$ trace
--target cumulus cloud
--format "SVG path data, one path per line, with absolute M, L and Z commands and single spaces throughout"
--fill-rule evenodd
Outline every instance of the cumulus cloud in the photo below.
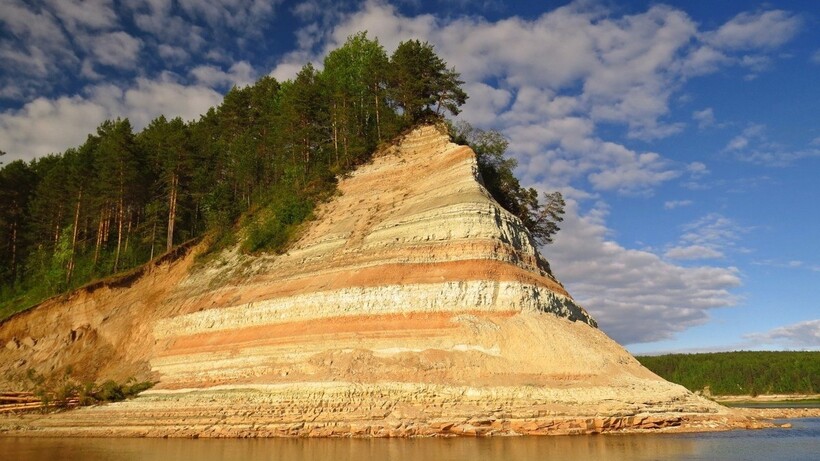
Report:
M 44 0 L 37 2 L 6 0 L 0 10 L 0 25 L 5 33 L 0 34 L 0 57 L 4 64 L 0 77 L 0 98 L 16 101 L 21 105 L 60 87 L 63 82 L 70 81 L 72 86 L 90 84 L 112 74 L 126 81 L 139 77 L 156 78 L 171 67 L 185 76 L 192 70 L 176 68 L 196 60 L 201 65 L 219 64 L 226 68 L 238 63 L 229 57 L 236 53 L 243 53 L 250 47 L 257 48 L 281 1 L 257 0 L 121 0 Z M 244 80 L 227 72 L 231 81 Z M 157 55 L 163 65 L 155 66 Z
M 85 37 L 81 40 L 88 51 L 95 59 L 100 64 L 113 67 L 125 69 L 130 69 L 136 66 L 142 45 L 142 41 L 124 32 L 115 32 L 98 35 L 90 35 Z
M 735 304 L 737 300 L 730 290 L 740 285 L 738 270 L 732 267 L 683 267 L 667 262 L 652 252 L 626 248 L 611 239 L 610 232 L 605 223 L 606 208 L 598 207 L 586 214 L 579 214 L 576 203 L 568 202 L 566 218 L 554 244 L 541 249 L 556 273 L 576 299 L 590 311 L 606 333 L 625 345 L 670 339 L 677 333 L 708 321 L 710 310 Z
M 724 149 L 726 151 L 737 151 L 749 146 L 750 141 L 763 139 L 765 129 L 765 125 L 753 124 L 745 129 L 738 135 L 731 139 Z
M 739 233 L 744 232 L 747 230 L 739 226 L 732 220 L 718 213 L 710 213 L 684 226 L 685 232 L 681 239 L 688 242 L 711 243 L 728 243 L 737 240 Z
M 128 117 L 137 131 L 145 126 L 154 118 L 162 114 L 171 117 L 179 116 L 187 120 L 194 119 L 221 101 L 222 95 L 207 86 L 186 86 L 170 80 L 157 80 L 139 79 L 130 87 L 125 89 L 109 84 L 103 84 L 90 87 L 85 94 L 53 99 L 39 98 L 25 105 L 20 110 L 0 114 L 0 147 L 9 154 L 5 161 L 20 159 L 28 160 L 51 153 L 63 152 L 67 147 L 81 144 L 89 133 L 93 133 L 102 121 L 117 117 Z
M 742 132 L 731 139 L 724 149 L 724 152 L 730 152 L 736 159 L 746 162 L 759 165 L 773 167 L 787 167 L 803 159 L 820 157 L 820 149 L 816 140 L 812 140 L 803 148 L 792 149 L 775 142 L 769 140 L 766 134 L 766 126 L 757 124 L 753 124 L 746 128 Z
M 820 349 L 820 319 L 815 319 L 775 328 L 767 332 L 761 333 L 756 333 L 744 335 L 744 338 L 758 346 L 770 345 L 768 346 L 786 347 L 796 349 L 808 349 L 815 350 Z
M 689 260 L 714 259 L 723 258 L 723 253 L 711 247 L 700 245 L 690 245 L 688 246 L 675 246 L 668 249 L 663 255 L 668 259 Z
M 693 112 L 692 117 L 698 124 L 698 129 L 704 129 L 713 126 L 715 123 L 715 118 L 713 110 L 711 107 L 702 110 Z
M 51 8 L 54 13 L 69 32 L 76 33 L 79 31 L 89 29 L 94 30 L 107 29 L 115 26 L 118 22 L 112 0 L 49 0 L 46 2 Z
M 280 0 L 178 0 L 179 5 L 186 14 L 194 18 L 201 18 L 211 27 L 227 26 L 231 28 L 252 28 L 257 26 L 259 21 L 263 21 L 273 13 L 275 6 L 282 1 Z
M 720 259 L 725 257 L 728 252 L 747 251 L 737 245 L 743 235 L 752 229 L 741 226 L 731 219 L 718 213 L 710 213 L 682 226 L 683 232 L 676 244 L 669 245 L 664 253 L 665 258 L 673 260 L 689 260 Z M 666 208 L 671 209 L 677 206 L 677 202 L 667 202 L 671 206 Z
M 705 41 L 717 47 L 727 49 L 741 49 L 760 48 L 769 49 L 778 47 L 792 39 L 799 31 L 803 22 L 797 15 L 781 10 L 771 10 L 752 13 L 744 12 L 739 14 L 715 31 L 705 34 Z
M 705 164 L 701 162 L 693 162 L 688 164 L 686 168 L 687 172 L 694 178 L 702 177 L 703 176 L 709 174 L 709 170 Z
M 681 207 L 691 206 L 694 202 L 691 200 L 674 200 L 670 201 L 664 201 L 664 209 L 670 210 Z
M 246 86 L 253 83 L 256 79 L 256 75 L 252 66 L 247 61 L 241 61 L 234 64 L 226 71 L 214 66 L 198 66 L 191 70 L 191 73 L 197 82 L 213 88 L 218 87 Z
M 815 272 L 820 272 L 820 264 L 809 263 L 801 260 L 789 260 L 785 261 L 779 260 L 765 259 L 767 260 L 761 260 L 753 261 L 752 264 L 760 266 L 764 266 L 782 269 L 803 269 Z

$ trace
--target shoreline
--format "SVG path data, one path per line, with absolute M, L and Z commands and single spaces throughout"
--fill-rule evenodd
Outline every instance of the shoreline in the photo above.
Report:
M 428 438 L 593 435 L 644 434 L 667 434 L 721 432 L 744 429 L 748 430 L 791 427 L 791 424 L 778 424 L 767 418 L 759 418 L 758 414 L 738 415 L 654 415 L 646 413 L 628 416 L 598 417 L 563 417 L 520 419 L 471 418 L 467 420 L 405 421 L 372 421 L 316 423 L 307 421 L 290 423 L 257 425 L 248 420 L 225 425 L 173 424 L 149 425 L 95 426 L 79 424 L 75 421 L 53 424 L 52 415 L 35 415 L 9 416 L 0 418 L 0 438 L 11 437 L 127 438 Z
M 729 403 L 733 404 L 742 403 L 753 403 L 757 404 L 766 403 L 776 403 L 793 402 L 797 403 L 804 402 L 820 401 L 820 394 L 762 394 L 757 396 L 747 395 L 717 396 L 713 395 L 708 397 L 718 403 L 723 404 Z
M 685 409 L 677 405 L 632 406 L 622 403 L 615 407 L 577 402 L 573 404 L 542 403 L 535 412 L 506 407 L 512 402 L 504 399 L 481 402 L 474 399 L 457 399 L 446 402 L 447 411 L 433 410 L 429 396 L 416 396 L 423 405 L 415 406 L 405 399 L 391 410 L 383 405 L 397 401 L 385 395 L 380 402 L 371 401 L 366 409 L 356 402 L 364 402 L 373 395 L 357 393 L 352 400 L 330 398 L 333 390 L 326 385 L 317 401 L 308 401 L 293 394 L 270 398 L 271 387 L 265 393 L 252 389 L 202 393 L 198 392 L 150 391 L 134 400 L 80 408 L 48 414 L 33 413 L 0 415 L 0 437 L 84 437 L 217 438 L 294 438 L 483 437 L 617 434 L 663 434 L 717 432 L 744 429 L 790 428 L 791 423 L 776 420 L 820 417 L 820 408 L 732 408 L 718 405 Z M 343 395 L 353 390 L 342 388 Z

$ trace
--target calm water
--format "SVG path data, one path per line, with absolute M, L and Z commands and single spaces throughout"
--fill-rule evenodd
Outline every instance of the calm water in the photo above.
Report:
M 229 460 L 236 461 L 281 460 L 375 461 L 379 460 L 436 461 L 589 460 L 756 460 L 775 461 L 820 460 L 820 419 L 792 420 L 793 429 L 746 431 L 704 434 L 548 437 L 529 437 L 474 439 L 430 439 L 326 440 L 292 439 L 236 440 L 115 439 L 46 439 L 0 438 L 0 459 L 20 461 L 84 461 L 195 460 L 200 461 Z

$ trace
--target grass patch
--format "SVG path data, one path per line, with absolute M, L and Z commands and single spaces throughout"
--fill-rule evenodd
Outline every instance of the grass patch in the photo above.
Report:
M 89 382 L 80 382 L 71 376 L 71 371 L 69 367 L 62 376 L 49 379 L 30 368 L 25 377 L 32 392 L 40 401 L 44 412 L 54 409 L 66 409 L 75 407 L 122 401 L 133 397 L 154 386 L 153 382 L 145 381 L 141 382 L 132 377 L 124 382 L 117 382 L 113 380 L 108 380 L 101 383 Z

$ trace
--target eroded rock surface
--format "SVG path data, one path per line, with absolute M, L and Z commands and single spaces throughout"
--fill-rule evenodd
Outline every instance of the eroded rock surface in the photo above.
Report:
M 474 152 L 451 143 L 433 126 L 419 128 L 340 183 L 340 195 L 322 206 L 294 247 L 284 256 L 249 257 L 226 253 L 221 259 L 190 271 L 192 256 L 148 274 L 128 288 L 76 295 L 16 317 L 0 326 L 0 366 L 7 377 L 30 365 L 52 371 L 66 364 L 98 363 L 84 371 L 93 378 L 140 374 L 158 380 L 156 387 L 132 401 L 37 418 L 0 422 L 6 431 L 45 434 L 182 436 L 377 436 L 581 433 L 671 428 L 725 428 L 738 424 L 728 410 L 653 375 L 604 333 L 552 275 L 521 222 L 497 205 L 479 183 Z

